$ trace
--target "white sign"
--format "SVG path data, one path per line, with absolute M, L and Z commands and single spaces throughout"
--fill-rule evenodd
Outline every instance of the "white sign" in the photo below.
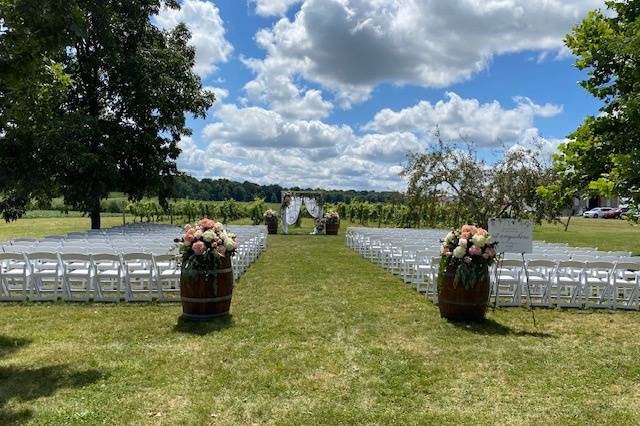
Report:
M 494 240 L 498 243 L 496 251 L 500 253 L 531 253 L 533 249 L 532 244 L 533 222 L 529 220 L 499 219 L 490 219 L 488 230 Z

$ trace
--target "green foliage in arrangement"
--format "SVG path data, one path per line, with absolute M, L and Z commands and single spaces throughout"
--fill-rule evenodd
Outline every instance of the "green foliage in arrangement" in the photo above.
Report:
M 562 178 L 558 185 L 553 188 L 555 194 L 560 197 L 567 193 L 585 193 L 607 197 L 617 195 L 631 198 L 636 204 L 640 202 L 640 2 L 640 0 L 606 1 L 607 11 L 593 11 L 565 38 L 565 43 L 576 57 L 576 68 L 588 71 L 586 79 L 579 84 L 604 104 L 597 116 L 588 116 L 570 137 L 570 141 L 559 146 L 560 154 L 555 157 L 555 166 Z
M 176 0 L 142 0 L 62 1 L 0 0 L 0 91 L 0 212 L 6 220 L 14 220 L 24 214 L 27 204 L 34 199 L 45 201 L 63 195 L 65 204 L 90 215 L 92 228 L 100 228 L 101 202 L 114 187 L 124 191 L 131 200 L 141 200 L 147 193 L 157 193 L 162 204 L 173 189 L 173 177 L 177 172 L 175 161 L 180 151 L 178 144 L 181 137 L 192 132 L 186 126 L 186 113 L 203 118 L 215 99 L 213 92 L 203 90 L 200 78 L 192 71 L 195 60 L 195 49 L 189 45 L 190 33 L 183 23 L 168 32 L 153 25 L 151 18 L 163 7 L 180 8 Z

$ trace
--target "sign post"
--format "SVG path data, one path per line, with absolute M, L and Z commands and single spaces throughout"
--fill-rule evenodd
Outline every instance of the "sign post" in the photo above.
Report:
M 517 253 L 522 256 L 523 266 L 526 281 L 528 296 L 529 307 L 531 311 L 534 325 L 536 327 L 536 321 L 534 316 L 530 290 L 528 272 L 525 263 L 525 253 L 533 253 L 533 222 L 530 220 L 498 219 L 494 218 L 489 220 L 488 230 L 493 239 L 498 242 L 498 249 L 502 256 L 506 253 Z M 497 274 L 496 281 L 496 293 L 494 306 L 497 305 L 498 296 L 499 274 Z M 496 265 L 499 269 L 500 264 Z

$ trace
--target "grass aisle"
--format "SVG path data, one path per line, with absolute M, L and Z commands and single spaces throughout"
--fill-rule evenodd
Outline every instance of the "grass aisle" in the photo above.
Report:
M 26 421 L 35 424 L 234 424 L 263 423 L 286 424 L 488 424 L 492 423 L 633 424 L 640 414 L 640 313 L 537 310 L 538 330 L 533 329 L 528 311 L 517 309 L 495 311 L 486 325 L 468 328 L 441 321 L 435 307 L 397 279 L 344 247 L 343 237 L 270 236 L 268 250 L 237 283 L 230 322 L 186 327 L 175 322 L 180 312 L 179 305 L 0 305 L 0 425 Z

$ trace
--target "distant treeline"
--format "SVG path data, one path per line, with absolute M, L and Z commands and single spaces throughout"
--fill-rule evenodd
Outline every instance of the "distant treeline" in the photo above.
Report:
M 264 198 L 267 203 L 280 203 L 280 195 L 283 190 L 308 191 L 319 189 L 293 187 L 289 188 L 284 188 L 279 185 L 261 185 L 246 181 L 242 183 L 223 179 L 206 179 L 199 180 L 190 176 L 178 176 L 176 180 L 175 192 L 174 197 L 180 199 L 187 199 L 210 201 L 221 201 L 229 199 L 248 202 L 253 201 L 255 197 Z M 387 191 L 383 192 L 346 190 L 323 190 L 325 195 L 325 202 L 331 203 L 344 202 L 349 203 L 354 200 L 361 201 L 378 202 L 401 203 L 405 201 L 402 193 Z

